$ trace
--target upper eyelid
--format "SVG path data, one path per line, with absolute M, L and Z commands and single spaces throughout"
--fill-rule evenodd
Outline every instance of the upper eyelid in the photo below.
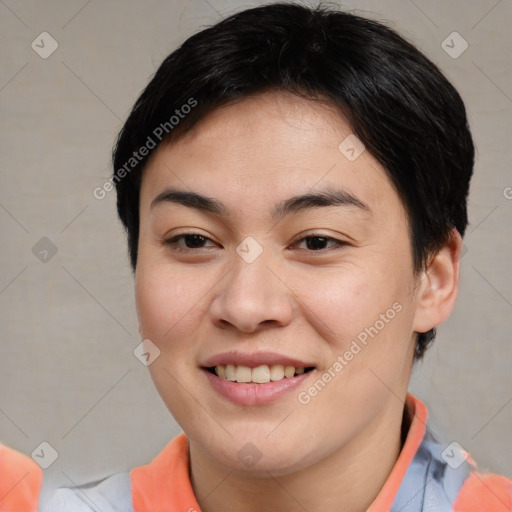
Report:
M 308 233 L 300 235 L 291 242 L 294 244 L 308 238 L 324 238 L 330 240 L 334 240 L 339 242 L 343 242 L 344 241 L 339 239 L 334 236 L 326 235 L 327 234 L 312 232 L 314 233 Z

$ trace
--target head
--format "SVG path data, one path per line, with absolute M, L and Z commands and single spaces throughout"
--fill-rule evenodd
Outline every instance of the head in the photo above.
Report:
M 475 153 L 463 103 L 458 93 L 433 63 L 398 34 L 380 23 L 342 12 L 289 4 L 275 4 L 242 11 L 195 35 L 167 57 L 137 101 L 118 138 L 113 157 L 118 212 L 128 235 L 129 254 L 134 272 L 141 335 L 156 344 L 162 353 L 150 368 L 159 392 L 183 429 L 207 451 L 230 465 L 233 433 L 243 431 L 270 452 L 272 442 L 280 443 L 279 458 L 282 471 L 314 463 L 314 459 L 340 446 L 384 413 L 382 396 L 388 392 L 379 380 L 404 391 L 414 358 L 420 359 L 435 335 L 435 329 L 450 313 L 456 298 L 459 251 L 467 223 L 467 198 Z M 307 432 L 324 429 L 329 442 L 320 447 L 307 437 L 300 450 L 284 425 L 271 441 L 265 435 L 277 424 L 291 396 L 251 407 L 231 403 L 211 388 L 207 369 L 236 356 L 271 352 L 296 357 L 296 366 L 305 362 L 310 368 L 294 395 Z M 313 382 L 330 371 L 331 379 L 320 392 L 307 392 Z M 198 416 L 217 435 L 204 435 Z M 362 401 L 368 404 L 368 412 L 353 416 Z M 199 408 L 191 397 L 196 391 L 205 400 Z M 255 358 L 244 366 L 265 363 Z

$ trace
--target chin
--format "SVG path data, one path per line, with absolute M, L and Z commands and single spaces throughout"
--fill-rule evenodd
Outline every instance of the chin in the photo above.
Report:
M 291 474 L 302 470 L 318 462 L 318 450 L 314 447 L 306 447 L 302 439 L 294 439 L 292 435 L 287 437 L 288 443 L 283 443 L 283 437 L 277 437 L 273 440 L 265 434 L 251 436 L 246 434 L 232 437 L 227 436 L 218 442 L 210 437 L 205 440 L 203 431 L 198 441 L 211 459 L 216 463 L 224 467 L 227 471 L 246 476 L 267 478 L 271 475 L 276 477 Z

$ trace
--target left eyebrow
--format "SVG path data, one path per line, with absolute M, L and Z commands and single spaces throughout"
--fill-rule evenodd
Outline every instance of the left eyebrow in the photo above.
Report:
M 292 197 L 282 202 L 274 208 L 271 215 L 274 220 L 277 221 L 288 215 L 304 210 L 319 207 L 344 206 L 352 206 L 372 214 L 370 207 L 363 201 L 345 189 L 327 188 L 314 193 L 308 193 Z
M 321 207 L 340 206 L 354 207 L 372 214 L 370 207 L 363 201 L 345 189 L 326 188 L 317 192 L 298 195 L 285 200 L 275 206 L 271 212 L 271 216 L 274 221 L 277 221 L 288 215 L 309 209 Z M 150 210 L 156 206 L 163 203 L 174 203 L 178 204 L 222 217 L 227 217 L 229 212 L 224 204 L 215 199 L 193 192 L 169 188 L 157 195 L 152 201 L 150 206 Z

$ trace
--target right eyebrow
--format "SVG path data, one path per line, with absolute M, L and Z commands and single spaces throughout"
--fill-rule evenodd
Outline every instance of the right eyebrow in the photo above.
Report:
M 160 204 L 170 202 L 197 209 L 219 216 L 226 217 L 227 215 L 227 210 L 223 204 L 216 200 L 194 192 L 184 191 L 170 188 L 157 195 L 152 201 L 150 206 L 150 210 Z

